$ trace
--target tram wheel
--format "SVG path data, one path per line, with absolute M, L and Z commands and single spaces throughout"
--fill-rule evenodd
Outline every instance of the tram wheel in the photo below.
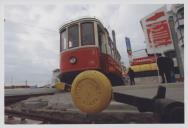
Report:
M 100 112 L 106 108 L 109 104 L 111 100 L 112 96 L 112 86 L 109 80 L 105 75 L 98 71 L 93 70 L 89 70 L 81 73 L 75 78 L 72 85 L 71 92 L 72 99 L 76 107 L 80 109 L 80 111 L 88 113 L 95 113 Z

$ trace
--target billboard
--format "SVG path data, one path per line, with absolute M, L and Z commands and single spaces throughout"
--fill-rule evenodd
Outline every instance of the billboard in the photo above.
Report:
M 156 57 L 154 56 L 148 56 L 146 57 L 134 58 L 132 63 L 130 64 L 133 65 L 138 65 L 147 64 L 156 63 Z
M 173 44 L 172 40 L 169 26 L 168 21 L 168 16 L 166 8 L 166 6 L 163 7 L 157 10 L 151 14 L 147 16 L 141 20 L 141 24 L 145 35 L 146 41 L 147 44 L 149 48 L 159 48 L 168 46 Z

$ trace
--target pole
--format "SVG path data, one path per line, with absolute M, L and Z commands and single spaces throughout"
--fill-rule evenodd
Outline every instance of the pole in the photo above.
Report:
M 177 34 L 176 34 L 174 26 L 175 26 L 173 18 L 173 16 L 170 16 L 169 18 L 169 22 L 171 33 L 174 46 L 176 54 L 177 61 L 180 73 L 180 78 L 184 78 L 184 68 L 182 59 L 181 54 L 178 43 Z
M 157 64 L 157 59 L 156 50 L 153 39 L 152 34 L 152 30 L 150 34 L 152 47 L 154 51 L 154 56 Z M 157 70 L 158 78 L 158 82 L 160 85 L 160 80 L 159 69 L 157 65 Z

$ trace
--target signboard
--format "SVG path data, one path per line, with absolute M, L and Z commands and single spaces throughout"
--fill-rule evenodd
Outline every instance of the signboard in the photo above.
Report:
M 147 34 L 149 42 L 150 47 L 152 47 L 153 44 L 156 47 L 163 45 L 167 45 L 172 43 L 171 36 L 170 38 L 170 33 L 167 20 L 165 20 L 155 23 L 146 25 L 147 29 Z
M 132 56 L 132 52 L 130 40 L 128 37 L 125 37 L 126 46 L 127 48 L 127 52 L 129 56 Z
M 167 12 L 166 8 L 164 7 L 162 7 L 154 12 L 148 16 L 142 19 L 141 22 L 145 35 L 146 39 L 146 41 L 148 44 L 148 45 L 150 48 L 155 47 L 155 48 L 165 46 L 171 44 L 172 44 L 171 34 L 170 31 L 168 23 L 168 17 L 166 12 Z
M 156 61 L 156 60 L 155 56 L 146 56 L 148 57 L 134 58 L 132 63 L 130 64 L 133 65 L 137 65 L 146 64 L 155 63 Z
M 155 63 L 150 63 L 152 64 L 148 64 L 136 65 L 130 67 L 135 71 L 133 72 L 140 72 L 149 71 L 153 71 L 157 70 L 157 64 Z

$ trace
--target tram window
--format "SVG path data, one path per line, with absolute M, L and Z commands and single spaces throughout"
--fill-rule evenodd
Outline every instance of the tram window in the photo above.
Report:
M 113 48 L 112 44 L 113 46 L 112 41 L 109 36 L 108 38 L 108 42 L 110 55 L 113 57 L 113 55 L 112 48 L 113 50 L 112 46 Z
M 71 48 L 79 46 L 79 36 L 78 25 L 74 25 L 68 28 L 68 47 Z
M 105 39 L 105 35 L 101 28 L 98 26 L 98 37 L 99 47 L 101 51 L 101 52 L 106 53 Z
M 107 54 L 110 55 L 111 55 L 111 49 L 109 43 L 107 43 Z
M 108 39 L 109 43 L 108 41 L 110 48 L 111 55 L 114 59 L 114 48 L 113 43 L 110 37 L 108 37 Z
M 115 58 L 114 52 L 112 48 L 112 57 Z
M 81 26 L 81 44 L 84 45 L 91 45 L 95 44 L 94 41 L 94 28 L 93 23 L 82 23 Z
M 67 39 L 66 34 L 66 30 L 63 30 L 63 31 L 60 36 L 61 36 L 60 39 L 61 37 L 60 42 L 61 40 L 60 45 L 60 51 L 64 51 L 62 50 L 66 49 L 66 45 Z

